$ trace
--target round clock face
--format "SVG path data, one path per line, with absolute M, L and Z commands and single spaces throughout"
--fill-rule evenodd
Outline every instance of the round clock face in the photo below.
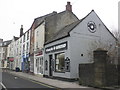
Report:
M 88 22 L 87 27 L 88 25 L 88 30 L 93 33 L 96 31 L 96 26 L 94 22 L 93 21 L 89 21 L 91 22 Z

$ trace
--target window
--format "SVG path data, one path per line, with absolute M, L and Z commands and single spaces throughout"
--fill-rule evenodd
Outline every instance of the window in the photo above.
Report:
M 40 31 L 37 31 L 37 37 L 39 32 Z
M 25 42 L 25 35 L 24 33 L 23 42 Z
M 55 54 L 55 71 L 62 72 L 66 71 L 65 70 L 65 53 L 58 53 L 60 54 Z
M 29 43 L 27 41 L 27 43 L 26 48 L 28 53 L 28 51 Z
M 36 42 L 36 49 L 38 49 L 38 42 Z
M 39 58 L 37 58 L 36 61 L 36 66 L 37 68 L 39 63 L 38 62 Z
M 27 33 L 27 41 L 29 38 L 29 30 Z
M 22 37 L 20 40 L 20 43 L 22 43 Z
M 23 45 L 23 55 L 25 50 L 25 45 Z
M 18 54 L 18 47 L 17 49 L 17 56 Z

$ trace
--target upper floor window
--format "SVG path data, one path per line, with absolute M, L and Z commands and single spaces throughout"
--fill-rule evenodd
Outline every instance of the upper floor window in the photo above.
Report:
M 26 47 L 26 48 L 28 52 L 29 45 L 28 41 Z
M 38 35 L 39 31 L 37 31 L 36 35 L 37 33 L 37 37 Z
M 36 49 L 38 49 L 38 42 L 36 42 Z
M 22 37 L 20 40 L 20 43 L 22 43 Z
M 27 41 L 29 38 L 29 30 L 27 33 Z
M 23 55 L 25 50 L 25 45 L 23 45 Z
M 24 33 L 23 42 L 25 42 L 25 35 Z

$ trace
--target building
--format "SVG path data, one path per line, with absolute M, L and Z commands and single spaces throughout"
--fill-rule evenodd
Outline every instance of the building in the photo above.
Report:
M 16 66 L 17 68 L 16 63 L 16 59 L 15 61 L 16 57 L 16 48 L 17 50 L 16 45 L 16 41 L 20 38 L 18 37 L 13 36 L 13 39 L 12 39 L 10 44 L 8 45 L 7 50 L 7 58 L 9 62 L 9 69 L 14 70 L 15 70 Z
M 95 12 L 93 9 L 87 16 L 82 19 L 72 23 L 72 24 L 67 25 L 60 30 L 56 33 L 46 42 L 45 43 L 45 54 L 44 52 L 45 67 L 44 76 L 57 77 L 71 79 L 75 79 L 79 77 L 79 69 L 78 71 L 79 64 L 93 63 L 94 62 L 93 57 L 93 51 L 99 48 L 101 48 L 108 51 L 108 55 L 113 59 L 108 59 L 110 60 L 109 62 L 114 64 L 116 63 L 116 59 L 114 58 L 112 58 L 116 56 L 116 39 L 113 35 L 104 24 Z
M 9 40 L 5 41 L 1 40 L 0 45 L 0 67 L 4 67 L 4 68 L 8 67 L 7 53 L 7 47 L 11 42 L 11 40 Z
M 1 68 L 2 56 L 1 58 L 2 47 L 3 39 L 0 39 L 0 66 Z
M 21 45 L 22 49 L 21 52 L 22 50 L 22 62 L 21 60 L 22 64 L 22 71 L 27 71 L 27 73 L 30 69 L 30 56 L 29 58 L 30 50 L 29 52 L 30 48 L 30 30 L 28 30 L 22 35 L 21 40 L 22 45 L 21 43 L 22 47 Z
M 49 14 L 48 14 L 34 19 L 34 23 L 33 21 L 31 28 L 30 26 L 30 72 L 33 73 L 34 73 L 34 53 L 35 51 L 34 49 L 35 45 L 34 47 L 35 39 L 35 29 L 40 25 L 42 25 L 40 24 L 44 21 L 45 17 L 56 14 L 54 12 Z
M 74 14 L 72 11 L 72 5 L 71 7 L 70 2 L 68 2 L 67 1 L 66 10 L 59 13 L 55 12 L 55 11 L 52 13 L 36 18 L 33 23 L 31 27 L 31 32 L 30 47 L 30 59 L 31 57 L 30 62 L 31 72 L 33 72 L 37 74 L 37 72 L 39 73 L 43 73 L 43 70 L 42 70 L 44 66 L 42 65 L 44 65 L 43 62 L 44 61 L 43 58 L 44 58 L 43 55 L 44 43 L 47 41 L 55 34 L 65 26 L 70 24 L 78 20 L 78 19 Z
M 35 34 L 34 32 L 35 36 L 34 34 L 35 38 L 34 43 L 34 52 L 35 50 L 34 55 L 34 73 L 37 74 L 43 74 L 44 67 L 43 62 L 44 64 L 43 59 L 43 55 L 44 43 L 45 41 L 44 40 L 45 30 L 44 32 L 45 27 L 45 23 L 44 22 L 42 23 L 35 29 Z

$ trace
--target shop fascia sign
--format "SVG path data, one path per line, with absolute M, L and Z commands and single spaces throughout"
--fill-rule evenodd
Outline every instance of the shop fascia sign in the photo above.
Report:
M 14 57 L 9 57 L 9 59 L 8 57 L 9 61 L 13 62 L 14 61 Z
M 47 47 L 45 50 L 46 53 L 55 52 L 56 51 L 63 50 L 67 49 L 67 42 L 62 42 L 64 43 L 57 44 L 53 46 Z

